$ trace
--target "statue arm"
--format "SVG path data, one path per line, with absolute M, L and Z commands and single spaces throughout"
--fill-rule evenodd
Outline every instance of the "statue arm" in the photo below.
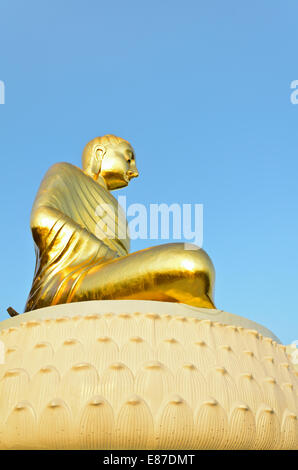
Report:
M 31 214 L 31 228 L 34 240 L 40 252 L 47 250 L 49 246 L 52 246 L 51 250 L 55 250 L 54 246 L 59 247 L 68 244 L 70 240 L 81 248 L 81 260 L 84 252 L 86 260 L 97 254 L 100 259 L 106 259 L 115 258 L 115 252 L 84 227 L 67 215 L 63 209 L 63 198 L 67 199 L 65 192 L 65 184 L 63 184 L 63 174 L 66 168 L 68 171 L 72 166 L 66 163 L 59 163 L 54 165 L 49 169 L 42 182 L 36 197 Z
M 98 248 L 101 241 L 86 229 L 82 227 L 68 216 L 55 207 L 44 205 L 40 205 L 32 211 L 31 218 L 31 226 L 32 232 L 38 233 L 42 236 L 45 235 L 49 238 L 60 230 L 62 238 L 66 231 L 68 234 L 75 233 L 79 234 L 87 240 L 91 244 Z

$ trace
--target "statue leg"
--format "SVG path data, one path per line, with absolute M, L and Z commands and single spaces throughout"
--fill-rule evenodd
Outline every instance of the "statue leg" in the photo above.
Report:
M 212 262 L 204 250 L 192 245 L 192 249 L 185 250 L 185 245 L 181 243 L 172 243 L 150 248 L 92 267 L 77 284 L 70 301 L 121 299 L 135 299 L 168 301 L 184 303 L 198 307 L 215 308 L 213 301 L 214 269 Z

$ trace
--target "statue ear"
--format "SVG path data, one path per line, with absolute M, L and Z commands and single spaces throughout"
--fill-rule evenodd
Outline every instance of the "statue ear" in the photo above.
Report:
M 100 174 L 102 160 L 105 153 L 105 147 L 101 145 L 99 145 L 94 148 L 93 153 L 92 167 L 91 170 L 94 175 L 98 176 L 99 172 Z

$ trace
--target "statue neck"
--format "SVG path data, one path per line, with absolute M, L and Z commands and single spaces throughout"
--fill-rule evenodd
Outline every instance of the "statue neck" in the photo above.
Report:
M 87 169 L 84 173 L 95 181 L 101 186 L 103 187 L 108 191 L 107 185 L 103 177 L 99 174 L 97 177 Z
M 107 191 L 108 190 L 107 185 L 103 177 L 99 174 L 96 180 L 95 178 L 95 180 L 99 185 L 104 187 Z

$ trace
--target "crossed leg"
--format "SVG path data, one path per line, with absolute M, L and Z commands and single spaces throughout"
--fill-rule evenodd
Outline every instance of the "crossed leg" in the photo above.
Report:
M 85 273 L 84 277 L 78 282 L 72 296 L 71 301 L 125 299 L 133 299 L 167 301 L 183 303 L 198 307 L 215 308 L 213 301 L 214 268 L 211 260 L 205 251 L 193 245 L 188 250 L 183 243 L 172 243 L 149 248 L 93 267 Z

